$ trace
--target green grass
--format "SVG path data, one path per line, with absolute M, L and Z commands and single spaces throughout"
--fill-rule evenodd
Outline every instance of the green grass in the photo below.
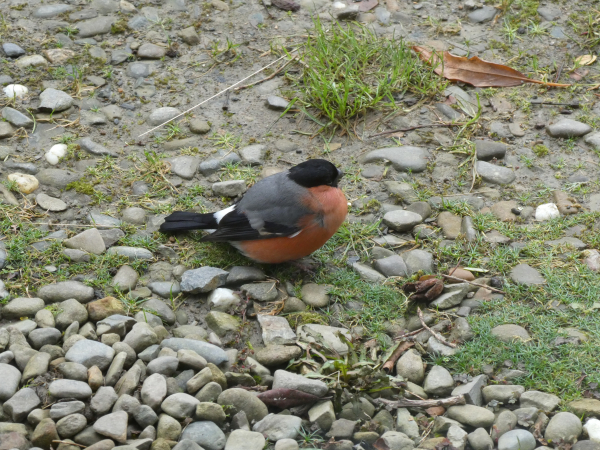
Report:
M 356 25 L 341 25 L 335 22 L 328 30 L 316 19 L 314 33 L 307 41 L 304 52 L 303 59 L 306 64 L 300 87 L 300 99 L 305 108 L 318 111 L 315 121 L 325 128 L 334 130 L 339 129 L 349 133 L 358 119 L 370 110 L 395 106 L 394 96 L 406 93 L 415 94 L 420 97 L 433 97 L 444 87 L 445 83 L 442 78 L 435 74 L 431 67 L 421 62 L 418 57 L 402 39 L 387 39 L 379 38 L 366 28 Z
M 600 214 L 584 213 L 524 227 L 517 223 L 498 222 L 492 215 L 475 215 L 474 222 L 479 231 L 497 230 L 508 237 L 528 244 L 520 252 L 505 246 L 492 246 L 482 240 L 463 246 L 460 242 L 439 251 L 440 271 L 453 267 L 460 257 L 462 265 L 489 269 L 489 274 L 507 277 L 503 288 L 507 294 L 503 300 L 485 303 L 481 311 L 469 317 L 469 321 L 477 336 L 475 340 L 466 343 L 455 357 L 433 359 L 456 372 L 479 374 L 486 363 L 500 369 L 506 360 L 526 371 L 529 375 L 513 382 L 524 385 L 527 389 L 538 389 L 556 394 L 565 401 L 580 397 L 587 383 L 600 382 L 600 375 L 597 371 L 597 350 L 600 333 L 600 319 L 597 311 L 600 294 L 600 274 L 592 272 L 579 259 L 579 252 L 567 246 L 553 247 L 544 244 L 545 241 L 564 237 L 566 228 L 576 225 L 593 226 Z M 538 269 L 547 281 L 547 285 L 526 287 L 516 285 L 508 280 L 509 271 L 519 263 L 526 263 Z M 505 323 L 513 323 L 526 327 L 533 339 L 529 342 L 502 343 L 491 335 L 491 329 Z M 558 346 L 554 344 L 556 338 L 564 335 L 560 329 L 569 327 L 577 328 L 588 335 L 589 340 L 577 346 L 568 344 Z M 597 233 L 589 232 L 580 238 L 592 248 L 600 244 Z M 553 301 L 567 307 L 561 311 L 550 307 Z M 588 374 L 582 386 L 578 386 L 577 381 L 583 373 Z

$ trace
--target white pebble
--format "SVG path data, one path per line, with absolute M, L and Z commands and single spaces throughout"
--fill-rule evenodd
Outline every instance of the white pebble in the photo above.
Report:
M 208 297 L 208 301 L 212 308 L 221 310 L 222 311 L 229 309 L 230 307 L 238 305 L 240 302 L 240 297 L 231 290 L 226 288 L 218 288 L 212 291 Z
M 62 158 L 66 155 L 67 149 L 67 145 L 63 144 L 55 144 L 45 155 L 45 159 L 52 165 L 57 165 L 61 158 Z
M 583 427 L 592 442 L 600 443 L 600 420 L 593 418 L 589 419 Z
M 345 9 L 347 5 L 346 4 L 342 2 L 336 1 L 335 3 L 334 1 L 333 5 L 332 5 L 334 9 Z
M 549 203 L 543 204 L 538 206 L 536 210 L 535 216 L 536 220 L 540 221 L 544 221 L 560 217 L 560 213 L 555 203 Z
M 28 88 L 22 85 L 14 84 L 10 84 L 5 87 L 3 91 L 7 97 L 11 98 L 18 97 L 16 98 L 22 97 L 28 93 Z
M 39 187 L 39 183 L 36 177 L 32 175 L 19 173 L 17 172 L 8 175 L 8 180 L 13 181 L 16 183 L 20 191 L 24 194 L 28 194 L 34 191 Z

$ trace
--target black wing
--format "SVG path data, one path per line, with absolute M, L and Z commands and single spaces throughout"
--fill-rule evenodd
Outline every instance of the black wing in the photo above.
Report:
M 229 241 L 239 241 L 265 239 L 282 236 L 289 236 L 300 231 L 300 228 L 296 226 L 289 226 L 278 223 L 270 222 L 264 222 L 260 230 L 253 228 L 245 214 L 236 210 L 233 210 L 221 219 L 215 232 L 202 238 L 202 241 L 218 242 Z

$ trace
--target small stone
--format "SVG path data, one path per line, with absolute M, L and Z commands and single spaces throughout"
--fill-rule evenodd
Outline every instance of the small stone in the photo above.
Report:
M 560 217 L 560 213 L 555 203 L 548 203 L 540 205 L 536 208 L 535 216 L 536 220 L 540 221 L 544 221 Z
M 93 428 L 96 433 L 110 438 L 120 443 L 125 443 L 127 436 L 127 432 L 128 414 L 124 411 L 118 411 L 101 417 L 94 423 Z
M 43 209 L 47 211 L 54 212 L 58 212 L 65 211 L 68 207 L 66 203 L 59 199 L 54 197 L 51 197 L 45 194 L 41 193 L 36 196 L 36 201 L 39 206 Z
M 37 295 L 44 300 L 46 304 L 60 302 L 69 299 L 75 299 L 82 303 L 86 303 L 94 298 L 94 292 L 93 288 L 77 281 L 66 281 L 44 286 L 39 289 Z
M 283 111 L 287 109 L 289 105 L 288 101 L 280 97 L 272 95 L 271 95 L 269 96 L 268 96 L 265 103 L 268 108 L 277 111 Z
M 414 173 L 422 172 L 426 169 L 429 155 L 426 150 L 416 147 L 405 146 L 403 147 L 394 147 L 381 149 L 369 152 L 361 161 L 363 163 L 367 163 L 379 161 L 390 161 L 395 169 L 401 171 L 410 171 Z
M 87 304 L 87 308 L 89 319 L 95 322 L 103 320 L 112 315 L 122 315 L 126 313 L 123 302 L 113 297 L 109 296 L 102 299 L 91 302 Z
M 549 135 L 556 138 L 565 138 L 580 137 L 585 135 L 591 132 L 592 128 L 588 125 L 578 121 L 570 119 L 562 119 L 557 122 L 553 124 L 546 125 L 546 130 Z
M 398 255 L 393 254 L 392 256 L 381 258 L 376 260 L 374 264 L 375 269 L 382 273 L 385 277 L 407 277 L 408 271 L 406 264 L 402 258 Z
M 426 393 L 430 395 L 443 396 L 450 394 L 454 386 L 454 381 L 451 374 L 444 368 L 440 366 L 433 366 L 425 378 L 423 387 Z
M 49 418 L 43 418 L 38 424 L 32 434 L 31 439 L 33 445 L 38 448 L 49 449 L 53 448 L 53 441 L 58 440 L 59 436 L 57 431 L 56 426 L 53 420 Z
M 279 345 L 294 344 L 296 341 L 296 335 L 285 318 L 277 316 L 263 315 L 259 314 L 257 317 L 262 329 L 262 337 L 265 345 Z
M 313 307 L 317 308 L 321 308 L 326 307 L 329 303 L 330 299 L 328 293 L 328 288 L 329 287 L 312 283 L 309 283 L 302 286 L 301 291 L 302 298 L 303 302 Z
M 265 437 L 260 433 L 242 430 L 238 429 L 231 432 L 225 445 L 225 450 L 262 450 L 265 446 Z
M 506 144 L 489 140 L 477 139 L 475 141 L 475 145 L 477 157 L 478 160 L 487 161 L 494 159 L 501 159 L 505 156 L 507 149 Z
M 246 390 L 238 388 L 232 388 L 224 391 L 220 394 L 217 400 L 219 405 L 230 405 L 228 413 L 232 415 L 236 414 L 241 411 L 244 411 L 249 421 L 252 422 L 259 421 L 267 415 L 268 411 L 266 405 L 255 396 Z
M 578 416 L 591 416 L 600 417 L 600 400 L 583 398 L 583 399 L 574 400 L 568 404 L 569 409 L 574 412 Z M 2 378 L 1 374 L 0 378 Z M 1 396 L 0 400 L 2 400 Z
M 453 406 L 448 409 L 448 417 L 466 425 L 476 428 L 482 427 L 485 428 L 489 428 L 494 422 L 495 417 L 493 412 L 485 408 L 473 405 L 464 405 L 460 406 Z
M 536 447 L 536 441 L 534 436 L 528 430 L 517 429 L 516 430 L 508 431 L 499 438 L 498 443 L 498 450 L 534 450 Z
M 14 126 L 18 128 L 32 128 L 35 123 L 31 119 L 21 112 L 9 107 L 4 107 L 2 110 L 2 117 Z
M 87 420 L 85 416 L 81 414 L 71 414 L 59 420 L 56 424 L 56 429 L 61 438 L 69 438 L 74 436 L 84 429 L 87 425 Z
M 200 38 L 193 26 L 186 28 L 181 30 L 176 33 L 186 44 L 192 46 L 198 45 L 200 42 Z M 193 133 L 196 131 L 191 130 L 192 126 L 190 121 L 190 129 Z M 208 132 L 210 130 L 206 130 L 204 133 Z
M 39 186 L 39 181 L 35 176 L 27 174 L 17 172 L 8 175 L 8 180 L 16 183 L 18 188 L 21 193 L 25 194 L 29 194 L 36 190 Z
M 90 228 L 69 239 L 63 241 L 64 245 L 68 248 L 81 250 L 90 253 L 98 255 L 103 253 L 106 249 L 103 239 L 97 228 Z
M 52 88 L 46 88 L 40 95 L 40 99 L 41 101 L 39 107 L 40 110 L 46 112 L 54 112 L 54 113 L 66 110 L 72 106 L 75 100 L 68 94 L 62 91 Z
M 164 57 L 167 52 L 167 48 L 150 43 L 144 43 L 138 48 L 137 52 L 137 56 L 142 59 L 160 59 Z
M 453 396 L 464 395 L 466 403 L 478 406 L 482 406 L 482 387 L 486 385 L 487 377 L 484 375 L 480 375 L 475 377 L 469 382 L 465 384 L 458 386 L 454 388 L 451 394 Z
M 327 431 L 331 428 L 332 423 L 334 422 L 336 417 L 332 401 L 326 401 L 315 404 L 308 412 L 309 419 L 311 423 L 316 423 L 322 430 Z
M 480 8 L 472 12 L 468 15 L 469 21 L 473 23 L 483 23 L 491 21 L 495 17 L 499 10 L 491 6 L 485 6 L 482 8 Z
M 228 272 L 221 269 L 206 266 L 198 269 L 190 270 L 183 273 L 180 285 L 183 292 L 190 294 L 202 293 L 211 291 L 225 284 L 227 280 Z
M 364 280 L 373 283 L 381 283 L 387 279 L 377 271 L 370 266 L 363 263 L 357 262 L 352 265 L 353 270 Z
M 225 447 L 226 437 L 219 427 L 214 422 L 206 421 L 200 421 L 191 423 L 187 426 L 181 435 L 180 440 L 191 440 L 206 450 L 221 450 Z
M 512 324 L 506 324 L 504 325 L 500 325 L 492 329 L 491 333 L 499 339 L 504 342 L 512 342 L 519 339 L 525 342 L 529 341 L 531 338 L 528 332 L 522 327 L 518 325 Z
M 349 349 L 347 344 L 339 338 L 339 334 L 343 335 L 346 341 L 350 342 L 352 338 L 348 330 L 340 327 L 334 327 L 317 324 L 306 324 L 299 327 L 298 328 L 297 332 L 300 338 L 306 342 L 317 342 L 314 336 L 318 336 L 320 342 L 333 349 L 341 355 L 347 354 Z
M 397 210 L 395 211 L 391 211 L 385 214 L 383 218 L 383 223 L 394 230 L 402 232 L 405 231 L 410 231 L 415 226 L 419 224 L 423 221 L 422 217 L 418 214 L 410 211 Z
M 170 348 L 173 350 L 178 351 L 183 349 L 192 350 L 204 358 L 209 362 L 218 366 L 228 361 L 227 354 L 220 348 L 214 345 L 204 342 L 190 339 L 174 338 L 164 339 L 160 344 L 161 348 Z
M 0 363 L 0 377 L 3 381 L 0 385 L 0 401 L 4 402 L 10 399 L 17 391 L 21 378 L 21 374 L 18 369 L 8 364 Z
M 258 422 L 253 426 L 253 430 L 262 434 L 268 439 L 272 441 L 277 441 L 281 439 L 294 439 L 298 437 L 302 422 L 300 417 L 289 415 L 284 415 L 268 414 L 265 418 Z
M 591 419 L 586 422 L 583 428 L 586 432 L 592 442 L 596 443 L 600 443 L 600 420 L 596 419 Z
M 25 69 L 29 67 L 38 67 L 47 66 L 48 62 L 43 56 L 39 55 L 27 55 L 29 56 L 24 56 L 20 58 L 15 61 L 15 65 L 22 69 Z
M 2 44 L 2 48 L 6 56 L 13 58 L 21 56 L 25 54 L 26 53 L 24 49 L 22 49 L 19 45 L 12 43 L 8 43 L 8 42 Z
M 153 259 L 152 252 L 144 248 L 133 247 L 125 246 L 116 246 L 108 249 L 107 253 L 110 255 L 115 254 L 127 257 L 130 261 L 141 260 L 149 260 Z
M 246 182 L 243 180 L 231 180 L 229 181 L 219 182 L 212 184 L 212 190 L 214 195 L 226 197 L 234 197 L 241 196 L 247 189 Z
M 549 443 L 556 443 L 563 442 L 572 444 L 577 441 L 583 430 L 581 421 L 575 414 L 568 412 L 559 412 L 551 419 L 546 428 L 544 436 Z
M 100 342 L 88 340 L 80 340 L 73 345 L 66 354 L 65 357 L 67 361 L 76 362 L 83 365 L 88 368 L 94 366 L 98 366 L 101 370 L 105 370 L 110 364 L 115 354 L 115 350 Z
M 535 285 L 539 285 L 546 284 L 546 281 L 543 277 L 537 270 L 530 266 L 526 264 L 519 264 L 512 269 L 509 275 L 513 282 L 524 285 L 528 286 Z
M 148 124 L 152 126 L 157 126 L 172 119 L 180 114 L 181 112 L 179 109 L 171 107 L 163 107 L 155 110 L 151 113 L 147 120 Z
M 92 391 L 87 383 L 79 381 L 62 379 L 63 380 L 56 380 L 51 383 L 48 389 L 49 394 L 56 398 L 64 398 L 87 399 L 92 396 Z
M 413 250 L 402 254 L 403 259 L 407 266 L 409 276 L 421 271 L 424 273 L 433 273 L 433 255 L 427 251 L 421 250 Z
M 41 404 L 41 401 L 34 390 L 31 388 L 23 388 L 15 393 L 9 400 L 4 403 L 3 408 L 5 414 L 10 417 L 13 422 L 22 422 L 26 419 L 27 415 Z
M 533 390 L 525 392 L 521 395 L 520 400 L 520 404 L 521 408 L 535 407 L 545 412 L 550 412 L 554 410 L 561 402 L 560 398 L 555 395 Z
M 319 380 L 314 380 L 283 370 L 277 370 L 274 375 L 273 384 L 273 389 L 292 389 L 308 393 L 320 397 L 324 396 L 327 393 L 328 389 L 327 385 L 323 382 Z
M 470 433 L 467 437 L 468 442 L 470 446 L 473 450 L 492 450 L 494 446 L 493 442 L 488 433 L 484 428 L 477 428 L 474 432 Z
M 476 170 L 483 180 L 493 184 L 506 185 L 511 183 L 515 180 L 516 176 L 513 170 L 508 168 L 489 163 L 482 161 L 478 161 L 476 164 Z
M 422 359 L 419 353 L 413 350 L 409 350 L 402 355 L 396 364 L 396 371 L 398 375 L 416 384 L 421 384 L 425 377 L 425 371 Z

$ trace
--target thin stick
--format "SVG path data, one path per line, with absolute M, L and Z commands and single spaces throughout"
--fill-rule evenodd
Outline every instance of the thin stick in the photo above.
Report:
M 465 282 L 469 284 L 487 289 L 501 294 L 506 295 L 504 291 L 485 285 L 465 280 L 461 278 L 455 277 L 451 275 L 447 275 L 443 274 L 441 275 L 445 278 L 451 279 L 456 281 Z
M 189 109 L 185 111 L 157 126 L 139 135 L 138 138 L 139 138 L 160 128 L 178 118 L 188 113 L 207 102 L 221 95 L 226 92 L 230 89 L 245 81 L 255 75 L 263 71 L 269 67 L 275 64 L 288 56 L 286 54 L 272 62 L 253 73 L 221 91 Z M 297 51 L 299 49 L 296 49 L 289 53 Z
M 369 136 L 368 140 L 369 139 L 399 132 L 404 132 L 411 131 L 417 129 L 432 127 L 446 127 L 466 125 L 466 123 L 456 122 L 454 123 L 431 124 L 423 125 L 419 125 L 411 127 L 393 130 L 384 132 Z
M 292 62 L 296 60 L 296 58 L 293 58 L 287 62 L 281 67 L 274 72 L 274 73 L 267 77 L 257 81 L 258 82 L 251 83 L 246 85 L 240 86 L 234 89 L 236 92 L 256 85 L 269 80 L 273 78 Z
M 406 342 L 401 343 L 398 347 L 392 354 L 382 367 L 383 370 L 387 373 L 391 372 L 396 362 L 400 357 L 403 353 L 413 346 L 414 346 L 414 342 L 410 342 L 406 341 Z
M 442 343 L 452 348 L 457 348 L 456 344 L 449 342 L 441 335 L 433 330 L 425 324 L 422 312 L 420 308 L 417 308 L 417 313 L 423 327 L 433 334 L 432 335 Z
M 86 225 L 82 224 L 77 224 L 55 223 L 46 223 L 34 222 L 35 224 L 53 226 L 77 227 L 96 227 L 99 225 L 95 224 Z M 106 225 L 100 225 L 101 228 L 120 228 L 120 226 L 116 226 L 116 225 L 112 226 Z
M 444 399 L 422 400 L 414 400 L 404 399 L 393 401 L 381 398 L 375 399 L 372 401 L 393 409 L 402 408 L 427 408 L 437 406 L 442 406 L 444 407 L 458 405 L 463 405 L 466 403 L 463 395 L 458 395 L 460 396 L 451 397 Z
M 424 329 L 425 328 L 421 328 L 414 331 L 398 336 L 393 339 L 395 340 L 399 340 L 416 335 L 423 331 Z

